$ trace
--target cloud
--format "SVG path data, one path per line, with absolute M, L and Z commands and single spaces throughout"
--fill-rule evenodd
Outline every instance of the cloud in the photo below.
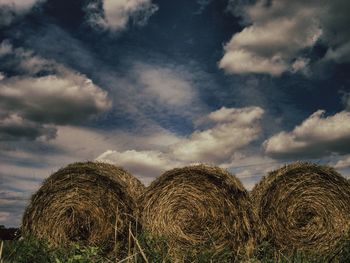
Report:
M 109 87 L 109 95 L 113 100 L 114 104 L 113 113 L 117 119 L 122 121 L 120 125 L 126 126 L 131 124 L 123 120 L 128 119 L 143 129 L 149 126 L 159 125 L 167 129 L 178 131 L 190 130 L 192 127 L 192 121 L 204 113 L 202 111 L 207 111 L 207 107 L 201 100 L 198 89 L 199 87 L 198 83 L 203 76 L 201 71 L 191 71 L 189 67 L 166 63 L 163 60 L 156 63 L 149 63 L 133 62 L 131 58 L 131 66 L 130 61 L 126 62 L 126 67 L 130 67 L 124 74 L 120 74 L 112 72 L 103 72 L 103 86 Z
M 67 73 L 68 69 L 52 60 L 49 60 L 37 55 L 31 50 L 27 50 L 21 47 L 17 48 L 13 47 L 13 46 L 9 40 L 5 40 L 0 43 L 0 57 L 2 58 L 2 62 L 0 66 L 0 70 L 6 71 L 10 68 L 11 75 L 24 75 L 29 76 L 42 75 L 46 75 L 50 73 L 54 74 L 57 73 Z
M 18 75 L 9 77 L 3 74 L 0 83 L 0 103 L 1 107 L 0 118 L 0 129 L 1 139 L 15 139 L 16 135 L 19 138 L 34 139 L 43 136 L 49 139 L 55 134 L 53 125 L 78 123 L 87 120 L 96 115 L 106 111 L 111 108 L 111 103 L 106 92 L 96 85 L 87 77 L 52 61 L 47 60 L 32 53 L 32 52 L 14 48 L 7 42 L 3 42 L 0 46 L 1 56 L 7 56 L 8 61 L 11 61 L 12 71 L 18 71 Z
M 147 132 L 143 131 L 138 133 L 130 131 L 110 130 L 111 131 L 105 130 L 72 126 L 57 126 L 57 134 L 56 138 L 46 143 L 57 149 L 62 149 L 50 160 L 45 160 L 46 163 L 66 165 L 73 160 L 92 160 L 111 149 L 118 149 L 118 152 L 124 152 L 133 149 L 140 151 L 164 151 L 170 145 L 178 142 L 179 138 L 172 133 L 158 127 L 155 127 Z
M 273 136 L 264 142 L 263 144 L 266 154 L 274 158 L 303 158 L 301 157 L 317 158 L 328 155 L 333 153 L 342 154 L 350 153 L 350 112 L 343 111 L 328 117 L 324 117 L 325 110 L 318 110 L 305 120 L 301 125 L 297 126 L 290 132 L 281 132 Z
M 152 147 L 153 150 L 145 150 L 145 145 L 137 149 L 130 147 L 126 150 L 109 150 L 100 155 L 97 160 L 109 162 L 119 165 L 124 166 L 142 178 L 148 178 L 158 176 L 165 171 L 175 167 L 187 165 L 192 163 L 205 162 L 218 165 L 224 165 L 225 162 L 230 162 L 237 155 L 236 151 L 244 147 L 257 138 L 260 132 L 260 128 L 259 121 L 262 117 L 264 111 L 261 108 L 255 107 L 242 108 L 240 109 L 224 107 L 209 114 L 198 121 L 198 124 L 208 126 L 201 130 L 196 130 L 190 135 L 186 137 L 178 137 L 171 142 L 167 144 L 167 147 L 158 148 Z
M 143 181 L 147 178 L 151 179 L 156 177 L 160 175 L 167 170 L 171 169 L 177 166 L 179 164 L 176 162 L 171 160 L 161 152 L 157 151 L 141 151 L 129 150 L 122 152 L 108 150 L 96 158 L 97 161 L 103 161 L 112 163 L 116 163 L 129 171 L 133 174 L 141 178 L 144 178 Z
M 36 3 L 42 2 L 45 0 L 0 0 L 0 27 L 3 26 L 7 26 L 11 24 L 16 18 L 16 17 L 24 14 L 30 10 Z
M 110 131 L 88 128 L 69 126 L 57 126 L 57 136 L 53 139 L 45 143 L 43 150 L 38 141 L 30 142 L 30 148 L 23 147 L 5 151 L 0 147 L 0 202 L 3 206 L 0 211 L 6 211 L 11 213 L 11 219 L 16 219 L 16 221 L 7 220 L 6 225 L 10 225 L 19 223 L 20 214 L 24 211 L 25 201 L 38 189 L 40 183 L 51 174 L 59 169 L 73 162 L 92 160 L 101 155 L 101 152 L 106 152 L 103 159 L 110 159 L 118 162 L 120 157 L 121 162 L 117 164 L 129 169 L 133 174 L 137 176 L 146 184 L 150 182 L 156 175 L 160 174 L 163 170 L 159 170 L 154 166 L 158 161 L 159 169 L 169 168 L 171 164 L 161 155 L 157 156 L 157 151 L 162 151 L 166 149 L 169 144 L 175 144 L 179 139 L 171 133 L 160 128 L 156 129 L 146 134 L 142 133 L 136 134 L 116 130 Z M 111 148 L 114 149 L 119 149 L 120 153 L 116 151 L 112 152 L 107 151 Z M 141 149 L 147 149 L 142 151 L 141 150 L 129 151 L 128 148 Z M 48 146 L 55 151 L 48 151 Z M 20 141 L 15 141 L 16 147 Z M 135 164 L 140 162 L 140 168 Z
M 10 42 L 8 41 L 4 41 L 0 43 L 0 57 L 2 57 L 6 55 L 11 54 L 13 52 L 13 48 Z
M 44 137 L 47 140 L 54 138 L 56 135 L 56 129 L 51 126 L 46 126 L 33 122 L 24 119 L 20 116 L 16 114 L 12 114 L 0 120 L 0 141 L 8 141 L 21 139 L 34 140 L 40 137 Z
M 250 191 L 256 184 L 260 181 L 261 177 L 267 175 L 270 171 L 274 170 L 279 167 L 285 164 L 272 159 L 262 154 L 256 153 L 244 154 L 237 154 L 231 163 L 227 164 L 221 165 L 223 168 L 227 169 L 233 173 L 238 178 L 239 178 L 244 185 L 246 189 Z
M 289 2 L 285 1 L 273 1 L 270 7 L 265 6 L 263 1 L 258 1 L 255 5 L 246 7 L 247 16 L 252 20 L 252 25 L 245 27 L 241 32 L 234 35 L 230 41 L 225 47 L 225 54 L 220 62 L 219 67 L 230 73 L 266 73 L 277 76 L 290 69 L 294 59 L 298 59 L 298 53 L 305 48 L 313 46 L 317 40 L 321 33 L 318 23 L 309 18 L 314 11 L 314 7 L 303 6 L 303 9 L 294 8 L 295 12 L 283 14 L 284 8 L 288 8 Z
M 259 0 L 254 4 L 241 7 L 241 15 L 246 23 L 245 28 L 240 32 L 234 35 L 230 41 L 225 45 L 225 53 L 218 66 L 229 73 L 266 73 L 274 76 L 278 76 L 287 71 L 296 72 L 304 69 L 307 65 L 309 58 L 305 58 L 303 54 L 305 50 L 314 46 L 317 41 L 321 41 L 330 48 L 324 58 L 342 62 L 350 61 L 350 35 L 347 29 L 350 20 L 346 10 L 350 7 L 349 2 L 345 0 L 325 1 L 327 0 L 306 2 L 301 0 L 293 1 L 284 0 L 274 1 Z
M 135 67 L 135 71 L 138 77 L 138 82 L 143 86 L 142 95 L 153 98 L 152 97 L 156 99 L 159 103 L 163 105 L 167 105 L 171 107 L 175 106 L 179 107 L 191 104 L 195 99 L 196 95 L 197 95 L 192 85 L 191 80 L 186 78 L 187 76 L 181 72 L 179 72 L 168 67 L 158 67 L 144 64 L 140 65 L 140 64 Z
M 8 221 L 9 217 L 10 219 L 11 213 L 7 212 L 0 212 L 0 223 L 1 225 L 3 221 L 4 222 Z
M 254 107 L 239 109 L 231 108 L 223 108 L 208 114 L 196 122 L 198 126 L 203 126 L 203 129 L 195 131 L 190 135 L 186 137 L 179 136 L 158 126 L 142 132 L 126 132 L 115 130 L 110 131 L 66 125 L 56 125 L 56 137 L 45 143 L 45 147 L 41 150 L 42 146 L 38 140 L 30 143 L 29 148 L 0 151 L 1 156 L 0 191 L 5 188 L 8 194 L 0 195 L 1 202 L 6 202 L 2 211 L 10 213 L 10 219 L 5 220 L 6 225 L 19 224 L 19 219 L 25 205 L 26 200 L 33 192 L 37 190 L 41 181 L 59 168 L 75 161 L 94 160 L 113 163 L 125 168 L 144 182 L 148 184 L 157 176 L 167 170 L 197 162 L 200 155 L 209 156 L 206 147 L 196 151 L 197 156 L 186 159 L 176 154 L 173 150 L 189 141 L 193 140 L 194 134 L 207 132 L 215 134 L 215 139 L 218 144 L 223 144 L 220 140 L 230 143 L 228 139 L 229 133 L 233 132 L 234 139 L 239 128 L 243 132 L 252 129 L 258 129 L 258 122 L 264 110 Z M 221 160 L 226 160 L 232 163 L 227 163 L 225 168 L 233 166 L 243 158 L 237 152 L 225 151 L 225 156 L 221 155 L 219 159 L 215 156 L 207 159 L 210 163 L 218 165 L 225 165 Z M 235 141 L 234 144 L 226 144 L 224 148 L 236 149 L 237 145 Z M 199 144 L 207 144 L 203 137 Z M 51 147 L 52 151 L 48 151 L 46 147 Z M 247 136 L 254 136 L 248 132 Z M 244 143 L 240 143 L 241 150 Z M 249 143 L 250 139 L 244 142 Z M 33 150 L 37 146 L 38 150 Z M 222 132 L 225 136 L 221 137 Z M 201 162 L 206 160 L 198 160 Z
M 323 11 L 321 18 L 322 27 L 324 28 L 324 32 L 322 36 L 322 40 L 328 44 L 329 48 L 327 54 L 325 55 L 325 59 L 334 61 L 338 63 L 343 63 L 350 62 L 350 33 L 348 29 L 348 25 L 350 24 L 350 17 L 347 10 L 349 10 L 350 6 L 350 2 L 346 0 L 335 0 L 333 1 L 326 1 L 326 4 L 328 4 L 328 8 Z
M 14 8 L 14 9 L 21 10 L 27 10 L 33 6 L 36 3 L 43 0 L 1 0 L 0 2 L 0 6 L 10 6 Z
M 128 25 L 129 22 L 139 25 L 145 25 L 150 17 L 158 10 L 158 6 L 152 3 L 151 0 L 121 0 L 117 1 L 111 0 L 102 0 L 102 13 L 101 11 L 101 7 L 98 2 L 93 2 L 88 5 L 86 9 L 88 13 L 88 21 L 92 26 L 96 26 L 102 28 L 109 28 L 117 31 L 125 29 Z
M 38 189 L 42 180 L 48 176 L 52 171 L 28 167 L 22 167 L 15 165 L 11 165 L 3 162 L 3 160 L 0 160 L 1 169 L 0 174 L 0 210 L 8 215 L 0 219 L 0 223 L 9 226 L 17 227 L 21 224 L 21 219 L 24 210 L 29 201 L 31 194 Z
M 107 97 L 107 93 L 96 86 L 88 79 L 83 75 L 71 73 L 63 76 L 57 76 L 53 75 L 42 77 L 12 77 L 1 81 L 0 86 L 0 103 L 2 107 L 10 112 L 15 112 L 27 119 L 41 123 L 65 124 L 83 120 L 89 117 L 105 111 L 110 108 L 110 103 Z
M 349 168 L 350 166 L 350 156 L 347 157 L 347 158 L 340 160 L 336 163 L 334 167 L 338 169 L 340 169 Z
M 257 107 L 237 108 L 223 108 L 211 113 L 202 121 L 211 123 L 213 127 L 202 130 L 198 130 L 192 133 L 188 138 L 173 146 L 172 150 L 174 155 L 177 158 L 181 160 L 199 161 L 212 162 L 220 162 L 227 161 L 233 154 L 237 150 L 249 144 L 259 136 L 260 130 L 259 120 L 261 119 L 264 112 L 261 108 Z

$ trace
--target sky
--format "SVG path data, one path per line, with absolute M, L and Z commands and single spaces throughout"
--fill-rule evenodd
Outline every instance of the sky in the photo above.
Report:
M 166 170 L 196 163 L 203 163 L 220 166 L 235 174 L 249 190 L 269 171 L 293 161 L 309 161 L 333 166 L 346 177 L 350 177 L 350 33 L 348 29 L 350 22 L 350 2 L 346 0 L 293 0 L 73 0 L 0 0 L 0 225 L 19 226 L 22 214 L 30 196 L 39 188 L 42 181 L 57 170 L 73 162 L 95 160 L 112 163 L 125 168 L 147 185 Z

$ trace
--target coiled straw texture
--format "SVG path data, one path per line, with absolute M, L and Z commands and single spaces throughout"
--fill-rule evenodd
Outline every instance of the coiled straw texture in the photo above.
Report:
M 143 186 L 139 181 L 123 170 L 110 164 L 88 162 L 72 164 L 58 171 L 45 180 L 39 190 L 33 195 L 30 203 L 26 209 L 23 217 L 21 230 L 24 235 L 30 235 L 47 241 L 54 246 L 68 246 L 73 243 L 78 243 L 82 245 L 97 246 L 103 249 L 106 254 L 113 252 L 117 258 L 122 258 L 127 250 L 129 229 L 135 225 L 134 213 L 136 206 L 135 198 L 141 194 Z
M 219 253 L 227 249 L 236 255 L 254 244 L 254 236 L 253 225 L 254 219 L 251 208 L 251 203 L 247 192 L 237 178 L 224 170 L 217 167 L 211 167 L 203 165 L 196 165 L 168 171 L 153 182 L 146 190 L 145 194 L 141 196 L 140 203 L 141 210 L 139 214 L 141 223 L 147 232 L 154 236 L 162 237 L 167 241 L 168 253 L 175 261 L 185 261 L 187 253 L 199 254 L 209 250 Z
M 350 183 L 333 169 L 328 167 L 307 163 L 300 163 L 298 162 L 281 168 L 270 173 L 259 182 L 253 189 L 251 194 L 255 211 L 258 216 L 261 235 L 261 241 L 266 240 L 270 241 L 273 245 L 283 253 L 288 254 L 298 252 L 303 252 L 311 254 L 325 255 L 336 250 L 340 240 L 346 236 L 349 231 L 350 215 Z

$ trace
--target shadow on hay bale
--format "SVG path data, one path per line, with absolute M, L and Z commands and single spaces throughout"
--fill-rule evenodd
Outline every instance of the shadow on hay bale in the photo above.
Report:
M 134 212 L 136 205 L 135 199 L 143 192 L 144 186 L 135 178 L 122 169 L 112 165 L 103 163 L 85 162 L 87 163 L 74 163 L 56 172 L 43 182 L 42 186 L 32 197 L 31 201 L 24 214 L 21 229 L 23 234 L 46 240 L 53 246 L 67 246 L 77 242 L 82 245 L 95 246 L 101 247 L 106 254 L 113 252 L 113 255 L 123 257 L 127 249 L 129 225 L 135 226 Z
M 253 245 L 254 240 L 253 225 L 254 218 L 251 209 L 251 203 L 247 192 L 239 181 L 223 169 L 201 165 L 197 165 L 168 171 L 154 181 L 140 198 L 140 206 L 139 219 L 146 232 L 155 237 L 161 237 L 167 242 L 167 252 L 171 257 L 183 262 L 189 254 L 193 256 L 209 250 L 218 253 L 228 249 L 235 256 L 239 253 L 246 253 L 245 249 Z
M 253 189 L 251 195 L 255 211 L 258 216 L 261 233 L 261 240 L 268 240 L 281 252 L 287 254 L 295 253 L 296 251 L 315 255 L 324 256 L 335 251 L 339 242 L 349 230 L 350 216 L 350 185 L 348 181 L 339 174 L 333 168 L 307 163 L 295 163 L 281 168 L 270 173 L 259 182 Z

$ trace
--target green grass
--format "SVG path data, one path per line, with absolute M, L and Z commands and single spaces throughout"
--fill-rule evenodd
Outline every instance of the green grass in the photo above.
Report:
M 106 261 L 100 254 L 99 248 L 93 247 L 81 247 L 77 245 L 72 247 L 68 249 L 53 249 L 48 246 L 43 242 L 31 238 L 26 239 L 13 241 L 5 241 L 4 244 L 1 258 L 3 263 L 88 263 L 92 262 L 101 263 Z
M 2 263 L 88 263 L 117 262 L 106 258 L 101 255 L 102 251 L 96 247 L 84 247 L 77 245 L 68 248 L 52 249 L 43 242 L 30 238 L 14 241 L 5 241 L 0 261 Z M 269 243 L 262 243 L 254 252 L 253 257 L 249 258 L 232 255 L 229 250 L 219 253 L 210 250 L 200 253 L 191 253 L 191 251 L 186 251 L 186 258 L 185 262 L 190 262 L 207 263 L 205 262 L 220 263 L 240 262 L 251 263 L 320 263 L 324 262 L 345 263 L 350 262 L 350 241 L 343 241 L 339 249 L 326 257 L 321 258 L 317 255 L 309 255 L 298 253 L 287 256 L 280 252 L 275 250 Z M 131 257 L 122 262 L 133 263 L 141 263 L 145 262 L 144 257 L 149 262 L 160 263 L 162 262 L 167 263 L 172 261 L 168 254 L 169 248 L 165 239 L 155 239 L 145 234 L 138 237 L 138 245 L 134 250 L 129 252 Z

